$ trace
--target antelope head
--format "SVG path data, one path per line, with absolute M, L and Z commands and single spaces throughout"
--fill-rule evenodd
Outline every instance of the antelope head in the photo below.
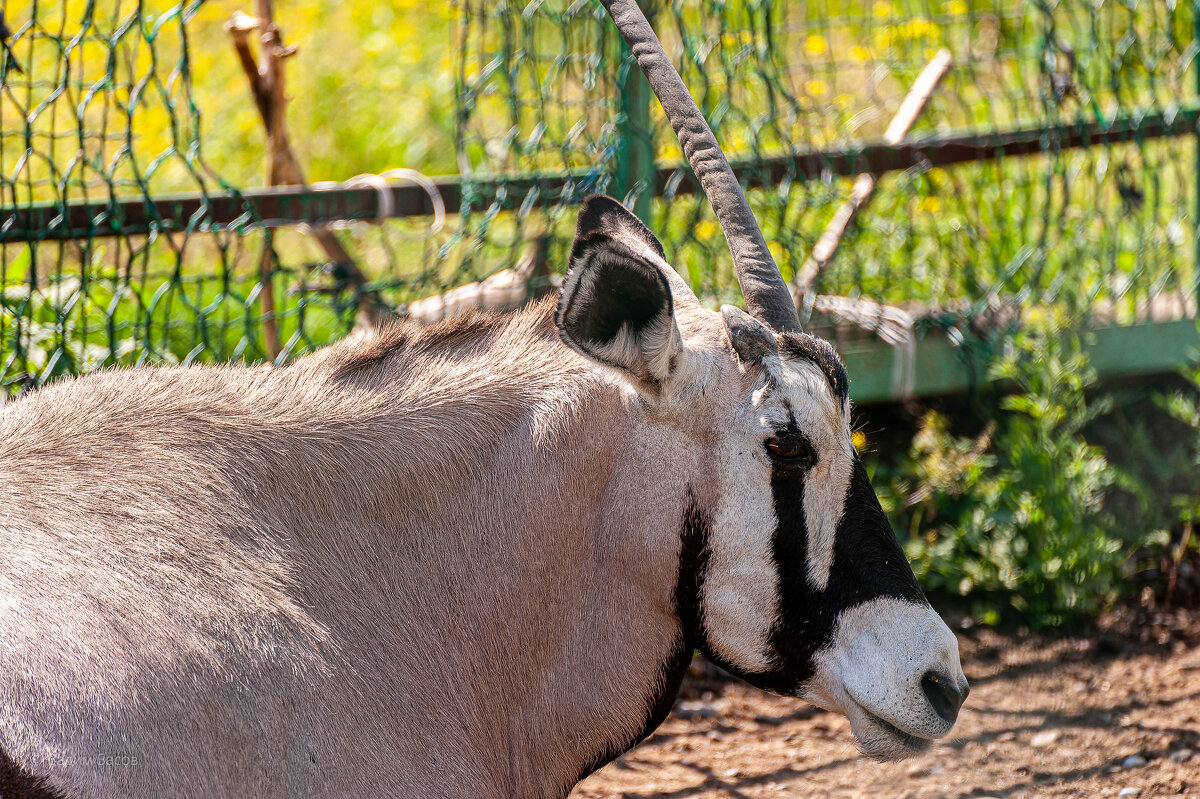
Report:
M 688 641 L 731 672 L 762 688 L 803 698 L 846 715 L 863 752 L 883 760 L 915 753 L 950 731 L 968 691 L 954 636 L 923 596 L 851 441 L 848 379 L 839 357 L 827 342 L 802 332 L 794 304 L 740 188 L 712 133 L 634 0 L 602 0 L 648 77 L 724 230 L 748 310 L 725 305 L 719 314 L 701 308 L 695 295 L 664 259 L 663 247 L 643 224 L 613 199 L 592 196 L 585 204 L 557 312 L 558 333 L 567 344 L 628 382 L 667 431 L 659 441 L 664 471 L 694 470 L 689 480 L 677 601 Z

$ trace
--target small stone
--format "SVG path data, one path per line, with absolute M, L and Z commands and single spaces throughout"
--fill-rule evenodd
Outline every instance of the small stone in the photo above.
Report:
M 911 778 L 919 778 L 929 776 L 931 772 L 928 767 L 918 764 L 914 764 L 907 769 L 907 776 Z
M 1119 799 L 1126 797 L 1136 797 L 1142 792 L 1140 788 L 1132 787 L 1127 787 L 1120 790 L 1118 794 Z
M 717 715 L 715 710 L 705 703 L 693 701 L 681 701 L 676 705 L 675 714 L 679 717 L 684 719 L 707 718 L 712 718 Z
M 1147 759 L 1139 755 L 1132 755 L 1125 758 L 1122 762 L 1123 768 L 1128 769 L 1138 768 L 1147 764 Z
M 1191 749 L 1186 748 L 1182 748 L 1169 753 L 1168 759 L 1176 763 L 1181 764 L 1186 762 L 1191 759 L 1194 753 Z
M 1058 738 L 1060 733 L 1056 730 L 1045 730 L 1034 735 L 1031 741 L 1032 747 L 1044 747 L 1053 744 Z
M 1007 742 L 1015 740 L 1016 736 L 1016 733 L 1012 731 L 1006 731 L 998 736 L 996 740 L 1000 742 Z

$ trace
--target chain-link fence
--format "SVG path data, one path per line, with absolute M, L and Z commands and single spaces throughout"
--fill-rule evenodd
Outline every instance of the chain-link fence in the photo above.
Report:
M 725 244 L 658 108 L 596 0 L 464 3 L 454 24 L 454 121 L 460 177 L 383 191 L 373 179 L 331 195 L 241 193 L 220 179 L 223 153 L 202 146 L 195 87 L 206 80 L 188 36 L 205 14 L 199 1 L 151 14 L 141 3 L 117 2 L 102 14 L 92 3 L 61 0 L 10 13 L 0 99 L 0 280 L 0 379 L 10 386 L 112 363 L 286 357 L 344 334 L 365 297 L 400 307 L 522 262 L 563 270 L 578 198 L 595 189 L 624 197 L 662 238 L 668 255 L 708 304 L 737 298 Z M 821 292 L 901 304 L 930 326 L 1009 325 L 1043 318 L 1101 326 L 1194 317 L 1197 285 L 1197 11 L 1193 3 L 1086 0 L 874 0 L 870 2 L 656 0 L 644 6 L 740 175 L 786 278 L 801 266 L 860 170 L 882 172 L 873 198 L 816 284 Z M 905 146 L 885 147 L 877 141 L 920 70 L 943 47 L 954 65 L 922 111 Z M 352 263 L 333 258 L 297 222 L 380 218 L 338 234 Z M 450 209 L 445 221 L 431 217 L 433 188 Z M 520 275 L 537 289 L 550 279 L 532 268 Z

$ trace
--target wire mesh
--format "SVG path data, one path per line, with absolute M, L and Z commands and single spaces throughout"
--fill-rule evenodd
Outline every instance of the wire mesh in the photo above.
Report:
M 1197 105 L 1197 16 L 1195 3 L 1094 0 L 825 0 L 654 0 L 644 5 L 675 63 L 741 174 L 757 186 L 748 193 L 786 278 L 800 266 L 853 180 L 832 162 L 814 175 L 779 157 L 848 149 L 880 135 L 917 74 L 939 47 L 951 51 L 955 65 L 917 121 L 912 135 L 972 134 L 983 148 L 1017 127 L 1041 129 L 1040 154 L 942 166 L 930 162 L 886 175 L 817 287 L 819 291 L 904 305 L 927 324 L 952 327 L 985 318 L 1004 325 L 1039 319 L 1125 324 L 1195 315 L 1197 141 L 1190 135 L 1064 145 L 1081 125 L 1192 112 Z M 437 233 L 421 218 L 358 226 L 339 234 L 385 302 L 398 306 L 511 267 L 536 247 L 552 270 L 564 270 L 576 203 L 588 191 L 606 191 L 629 200 L 663 240 L 668 256 L 709 306 L 738 298 L 720 229 L 701 195 L 680 191 L 692 180 L 673 137 L 597 0 L 534 0 L 528 3 L 462 1 L 454 17 L 452 118 L 463 201 Z M 114 205 L 85 236 L 0 244 L 0 381 L 9 388 L 117 363 L 269 358 L 258 253 L 268 247 L 281 361 L 346 333 L 361 296 L 302 229 L 271 227 L 252 214 L 217 231 L 202 211 L 182 226 L 162 224 L 146 235 L 126 233 Z M 205 4 L 88 3 L 81 0 L 36 1 L 7 18 L 8 52 L 0 68 L 0 195 L 5 210 L 134 196 L 157 202 L 174 191 L 207 196 L 238 189 L 220 176 L 232 155 L 204 146 L 201 119 L 216 110 L 197 100 L 217 53 L 198 53 L 189 40 Z
M 1011 301 L 1040 313 L 1091 314 L 1099 321 L 1128 322 L 1195 309 L 1194 141 L 1187 137 L 1064 149 L 1060 139 L 1080 123 L 1162 111 L 1170 115 L 1194 100 L 1195 8 L 1183 3 L 890 0 L 798 3 L 750 0 L 743 2 L 652 2 L 644 7 L 731 159 L 753 178 L 756 167 L 781 154 L 835 149 L 880 136 L 919 71 L 939 48 L 949 48 L 956 64 L 915 125 L 913 135 L 973 132 L 983 144 L 1011 128 L 1043 126 L 1042 155 L 941 168 L 932 164 L 888 176 L 819 285 L 820 290 L 959 314 Z M 539 123 L 515 113 L 506 117 L 503 138 L 488 133 L 495 114 L 467 112 L 471 150 L 491 155 L 497 142 L 527 142 L 516 160 L 486 159 L 486 167 L 521 168 L 552 162 L 562 149 L 561 167 L 618 150 L 613 84 L 616 69 L 598 67 L 599 79 L 577 85 L 535 68 L 537 47 L 561 45 L 533 35 L 515 44 L 494 31 L 513 29 L 512 20 L 561 20 L 575 30 L 593 25 L 596 37 L 575 33 L 591 50 L 557 52 L 559 61 L 600 54 L 611 62 L 618 48 L 600 36 L 608 27 L 593 3 L 556 3 L 470 5 L 465 65 L 488 64 L 467 74 L 472 94 L 491 93 L 519 110 L 544 102 L 548 86 L 563 93 L 560 108 L 583 97 L 603 114 L 576 115 L 572 136 L 526 137 Z M 837 203 L 848 197 L 851 178 L 835 177 L 831 173 L 812 181 L 797 172 L 749 194 L 786 277 L 802 263 Z M 668 254 L 709 304 L 737 297 L 719 229 L 702 197 L 671 195 L 670 186 L 652 202 L 651 225 L 663 237 Z M 682 155 L 657 106 L 650 107 L 651 137 L 658 162 L 678 162 Z M 524 83 L 507 78 L 514 65 L 525 65 Z M 617 179 L 619 190 L 640 190 Z

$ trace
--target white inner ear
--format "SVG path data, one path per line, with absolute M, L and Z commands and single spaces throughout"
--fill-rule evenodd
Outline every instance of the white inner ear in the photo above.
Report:
M 627 326 L 623 326 L 611 342 L 602 346 L 593 345 L 599 357 L 608 362 L 636 371 L 643 367 L 655 380 L 664 381 L 671 376 L 673 363 L 678 366 L 678 357 L 683 351 L 681 337 L 672 315 L 664 310 L 636 334 Z

